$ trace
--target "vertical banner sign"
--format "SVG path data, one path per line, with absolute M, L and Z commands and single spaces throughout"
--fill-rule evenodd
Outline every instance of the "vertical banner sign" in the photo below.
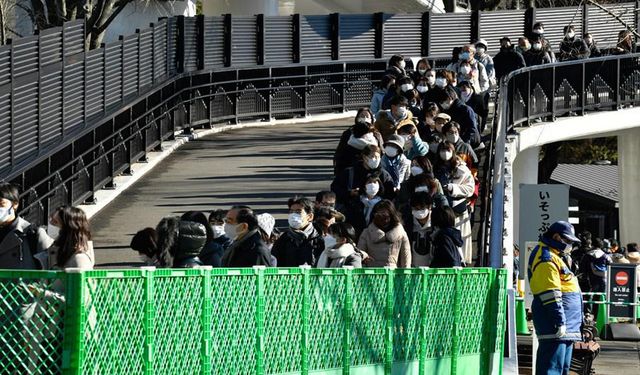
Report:
M 529 289 L 527 274 L 528 257 L 533 249 L 531 243 L 537 244 L 539 238 L 549 227 L 553 223 L 559 220 L 568 221 L 569 193 L 569 186 L 562 184 L 520 184 L 519 234 L 520 260 L 520 278 L 526 279 L 525 288 L 525 301 L 527 307 L 530 307 L 532 299 Z
M 611 264 L 608 269 L 607 300 L 610 302 L 609 307 L 609 317 L 622 318 L 630 318 L 635 320 L 636 315 L 635 312 L 636 306 L 627 304 L 635 303 L 637 299 L 637 294 L 636 275 L 637 269 L 635 264 Z M 618 305 L 614 303 L 622 303 Z

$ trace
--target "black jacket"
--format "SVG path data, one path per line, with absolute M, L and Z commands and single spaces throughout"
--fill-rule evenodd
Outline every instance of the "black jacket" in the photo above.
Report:
M 507 75 L 511 72 L 526 66 L 525 61 L 522 55 L 513 48 L 505 49 L 501 48 L 500 52 L 493 58 L 495 67 L 496 79 L 499 81 L 502 77 Z
M 277 260 L 278 267 L 297 267 L 306 264 L 314 267 L 318 259 L 324 248 L 324 240 L 314 227 L 313 232 L 307 239 L 301 234 L 293 233 L 291 229 L 284 232 L 273 245 L 272 254 Z
M 430 267 L 435 268 L 448 268 L 462 265 L 462 261 L 459 249 L 457 249 L 463 245 L 463 242 L 460 231 L 452 227 L 444 228 L 437 231 L 432 241 L 433 257 Z
M 273 266 L 269 249 L 263 241 L 258 230 L 255 229 L 251 231 L 241 239 L 233 243 L 227 249 L 222 259 L 222 263 L 223 267 L 252 267 L 257 265 L 261 265 L 269 267 Z
M 200 259 L 204 265 L 209 265 L 215 267 L 222 267 L 222 258 L 226 249 L 231 245 L 232 241 L 225 235 L 215 239 L 205 245 L 199 256 Z
M 385 75 L 391 75 L 395 77 L 396 81 L 405 76 L 407 76 L 407 74 L 405 70 L 400 68 L 396 66 L 389 66 L 385 72 Z
M 455 99 L 449 108 L 444 112 L 450 116 L 451 116 L 451 120 L 457 122 L 460 126 L 460 137 L 466 142 L 470 144 L 474 147 L 480 143 L 480 137 L 477 125 L 476 115 L 472 108 L 464 103 L 459 99 Z
M 527 66 L 536 66 L 551 63 L 551 58 L 548 52 L 544 50 L 536 51 L 530 49 L 524 53 L 525 63 L 526 61 Z
M 385 171 L 380 168 L 373 170 L 365 169 L 361 161 L 352 167 L 346 169 L 336 176 L 331 184 L 331 189 L 336 195 L 336 201 L 342 207 L 346 206 L 351 198 L 350 191 L 357 188 L 362 192 L 365 188 L 366 182 L 369 177 L 374 175 L 379 177 L 383 184 L 380 190 L 385 192 L 380 194 L 385 198 L 393 199 L 393 182 L 391 176 Z M 341 208 L 338 209 L 342 212 Z

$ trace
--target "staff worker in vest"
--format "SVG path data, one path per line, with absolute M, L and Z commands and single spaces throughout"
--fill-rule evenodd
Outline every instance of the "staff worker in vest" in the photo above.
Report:
M 532 303 L 532 309 L 534 325 L 539 342 L 536 363 L 536 373 L 541 374 L 553 375 L 568 374 L 571 362 L 573 347 L 573 342 L 581 340 L 581 328 L 583 317 L 581 291 L 579 287 L 577 277 L 570 271 L 563 258 L 569 255 L 575 242 L 580 242 L 576 236 L 572 225 L 564 221 L 557 221 L 541 236 L 539 244 L 533 250 L 528 261 L 528 276 L 534 299 Z

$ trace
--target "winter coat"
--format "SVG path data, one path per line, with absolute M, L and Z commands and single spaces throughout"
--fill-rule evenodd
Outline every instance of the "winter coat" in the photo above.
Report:
M 458 83 L 465 81 L 469 81 L 473 85 L 474 89 L 477 93 L 482 93 L 488 90 L 490 87 L 489 79 L 485 67 L 482 63 L 475 59 L 473 59 L 469 64 L 471 68 L 471 73 L 466 77 L 461 71 L 461 62 L 452 63 L 447 66 L 447 70 L 454 71 L 457 75 L 457 79 Z
M 471 217 L 468 209 L 469 203 L 469 199 L 473 197 L 475 192 L 475 180 L 472 175 L 470 170 L 462 163 L 450 174 L 448 182 L 443 184 L 443 188 L 449 200 L 449 204 L 456 213 L 455 227 L 460 231 L 463 241 L 462 248 L 463 260 L 467 265 L 471 265 L 473 261 L 472 230 L 471 225 Z
M 430 218 L 425 225 L 421 225 L 415 217 L 409 212 L 410 217 L 407 217 L 405 223 L 407 223 L 405 229 L 408 235 L 412 251 L 412 267 L 425 267 L 430 266 L 433 255 L 432 247 L 433 247 L 432 235 L 434 231 L 434 227 L 431 226 Z
M 177 241 L 172 249 L 173 261 L 172 268 L 194 268 L 192 267 L 203 265 L 198 256 L 203 249 L 206 242 L 206 230 L 203 224 L 190 221 L 184 221 L 180 220 Z
M 411 138 L 409 145 L 405 145 L 404 153 L 408 160 L 413 160 L 414 158 L 427 155 L 429 151 L 429 147 L 428 143 L 424 142 L 418 132 Z
M 366 267 L 377 267 L 394 266 L 400 268 L 407 268 L 411 267 L 411 249 L 408 237 L 402 225 L 400 224 L 386 232 L 380 229 L 372 222 L 361 234 L 358 243 L 358 248 L 367 253 L 370 258 L 370 262 L 366 263 Z
M 345 243 L 336 248 L 328 249 L 324 250 L 319 257 L 319 259 L 316 268 L 337 268 L 345 266 L 351 266 L 355 268 L 362 268 L 362 255 L 351 243 Z
M 362 161 L 351 167 L 346 169 L 336 176 L 331 184 L 331 189 L 336 195 L 336 202 L 342 206 L 347 205 L 350 199 L 355 198 L 350 195 L 351 190 L 358 189 L 364 193 L 367 179 L 371 176 L 376 176 L 380 178 L 383 184 L 384 194 L 382 196 L 386 198 L 393 198 L 393 182 L 391 177 L 387 172 L 380 168 L 371 170 L 364 167 Z M 340 212 L 344 212 L 342 208 L 338 208 Z
M 540 242 L 533 250 L 528 260 L 527 275 L 533 296 L 532 311 L 535 330 L 539 340 L 570 341 L 578 341 L 582 339 L 581 328 L 583 320 L 581 291 L 577 279 L 567 266 L 560 256 L 559 248 L 564 248 L 564 244 L 542 236 Z M 556 337 L 556 333 L 561 325 L 566 327 L 566 335 L 560 338 Z
M 435 268 L 447 268 L 461 266 L 462 262 L 460 248 L 464 244 L 459 230 L 450 227 L 448 228 L 437 228 L 433 235 L 432 246 L 432 256 L 433 256 L 430 267 Z
M 523 56 L 528 67 L 529 66 L 535 66 L 552 63 L 551 57 L 548 52 L 544 50 L 537 51 L 531 50 L 526 51 Z
M 408 179 L 410 175 L 411 162 L 404 154 L 400 154 L 392 161 L 386 154 L 382 156 L 381 163 L 381 167 L 392 177 L 392 181 L 395 188 L 399 189 L 402 183 Z M 396 176 L 397 180 L 392 176 Z
M 466 142 L 475 148 L 480 142 L 480 138 L 476 115 L 472 108 L 465 104 L 459 99 L 455 99 L 448 110 L 443 111 L 451 117 L 451 121 L 457 122 L 460 126 L 460 137 Z
M 612 257 L 599 248 L 595 248 L 590 250 L 582 257 L 580 267 L 581 272 L 587 277 L 591 292 L 604 292 L 604 286 L 606 282 L 606 278 L 607 266 L 612 263 Z
M 51 270 L 58 269 L 62 270 L 70 268 L 78 268 L 84 270 L 92 270 L 95 264 L 95 256 L 94 252 L 93 241 L 88 241 L 88 248 L 86 251 L 77 253 L 73 255 L 66 261 L 64 265 L 60 266 L 57 263 L 57 257 L 60 250 L 57 245 L 51 245 L 47 250 L 47 259 L 41 258 L 39 259 L 43 261 L 43 269 L 49 269 Z
M 496 81 L 495 72 L 495 67 L 494 62 L 492 57 L 486 53 L 485 53 L 481 56 L 475 56 L 476 59 L 483 64 L 486 70 L 487 76 L 489 80 L 490 85 L 495 85 Z
M 384 89 L 378 89 L 374 91 L 371 101 L 371 103 L 370 107 L 371 113 L 376 114 L 381 110 L 382 110 L 382 106 L 383 100 L 388 90 Z
M 225 252 L 222 259 L 222 263 L 223 267 L 250 267 L 260 265 L 269 267 L 273 266 L 270 250 L 263 241 L 258 229 L 255 229 L 250 231 L 241 238 L 234 241 Z
M 352 134 L 352 127 L 351 127 L 342 133 L 341 137 L 333 157 L 334 172 L 334 176 L 340 174 L 343 170 L 352 166 L 359 160 L 362 149 L 369 144 L 376 145 L 382 149 L 383 142 L 382 137 L 378 132 L 369 133 L 362 138 L 355 138 Z
M 391 75 L 395 77 L 396 81 L 407 75 L 406 71 L 403 69 L 396 66 L 389 66 L 385 72 L 384 75 Z
M 353 226 L 357 237 L 361 234 L 364 229 L 369 225 L 371 219 L 370 214 L 374 205 L 383 199 L 379 195 L 369 200 L 363 195 L 352 198 L 342 208 L 345 215 L 345 221 Z
M 27 221 L 18 216 L 14 222 L 10 224 L 12 228 L 0 242 L 0 269 L 34 269 L 38 268 L 37 261 L 33 260 L 35 255 L 46 250 L 53 244 L 53 240 L 49 237 L 44 229 L 31 224 Z
M 199 258 L 204 265 L 208 265 L 214 267 L 222 267 L 222 258 L 226 249 L 232 244 L 232 240 L 225 235 L 219 237 L 214 239 L 210 242 L 205 245 L 200 254 Z
M 410 111 L 407 110 L 406 114 L 404 118 L 398 120 L 391 114 L 391 110 L 386 110 L 378 112 L 374 125 L 376 129 L 381 134 L 384 141 L 385 141 L 401 127 L 408 124 L 415 125 L 417 124 L 417 120 L 414 119 Z
M 589 57 L 590 51 L 589 47 L 583 39 L 573 37 L 572 39 L 564 38 L 560 43 L 560 52 L 558 58 L 559 61 L 569 61 L 581 59 L 585 59 Z
M 311 226 L 309 236 L 305 235 L 302 231 L 295 231 L 290 228 L 286 231 L 277 239 L 272 248 L 271 253 L 277 260 L 278 267 L 296 267 L 304 265 L 314 266 L 325 247 L 323 238 L 319 232 L 314 228 L 312 224 L 308 224 Z
M 500 51 L 493 59 L 495 67 L 495 72 L 498 83 L 502 77 L 506 77 L 511 72 L 526 66 L 523 56 L 512 47 L 504 50 L 502 47 Z

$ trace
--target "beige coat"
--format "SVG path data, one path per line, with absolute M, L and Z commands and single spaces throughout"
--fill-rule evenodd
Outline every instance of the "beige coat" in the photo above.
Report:
M 40 257 L 40 260 L 44 269 L 57 269 L 78 268 L 84 270 L 89 270 L 93 269 L 95 262 L 95 258 L 92 241 L 88 241 L 88 249 L 84 252 L 75 254 L 67 261 L 63 267 L 59 267 L 56 263 L 57 259 L 57 253 L 60 249 L 55 245 L 50 246 L 46 253 L 47 257 Z
M 358 248 L 367 253 L 370 258 L 367 262 L 366 258 L 363 262 L 365 267 L 382 267 L 389 266 L 401 268 L 407 268 L 411 267 L 411 249 L 408 237 L 402 225 L 398 225 L 386 233 L 372 223 L 362 232 L 359 241 Z

